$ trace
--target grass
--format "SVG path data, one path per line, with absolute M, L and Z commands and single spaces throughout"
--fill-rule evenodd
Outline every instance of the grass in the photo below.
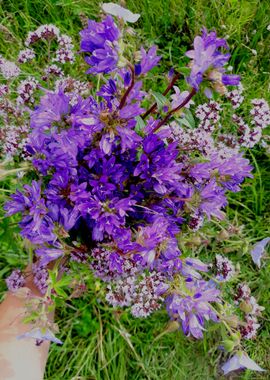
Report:
M 188 339 L 180 332 L 164 333 L 168 320 L 163 310 L 146 320 L 135 320 L 125 311 L 119 313 L 114 311 L 103 302 L 103 295 L 98 282 L 88 276 L 89 292 L 84 296 L 65 305 L 59 301 L 56 316 L 64 346 L 51 346 L 45 379 L 50 380 L 170 380 L 211 380 L 223 378 L 219 368 L 224 355 L 216 349 L 216 335 L 207 333 L 205 339 L 199 342 Z M 268 0 L 129 0 L 125 2 L 129 9 L 142 15 L 137 26 L 140 39 L 146 39 L 148 44 L 158 43 L 164 57 L 162 69 L 180 65 L 185 50 L 201 27 L 216 28 L 220 35 L 226 35 L 232 49 L 232 64 L 242 76 L 248 99 L 263 97 L 270 101 L 269 58 L 270 34 L 266 27 L 270 24 L 270 4 Z M 216 236 L 222 227 L 227 228 L 226 224 L 208 226 L 208 244 L 197 247 L 182 247 L 210 257 L 214 253 L 226 252 L 240 262 L 242 281 L 248 279 L 259 303 L 266 307 L 258 340 L 247 342 L 246 346 L 251 357 L 269 371 L 269 325 L 270 313 L 268 300 L 270 287 L 269 272 L 269 260 L 260 272 L 252 265 L 248 251 L 251 244 L 255 241 L 270 235 L 270 220 L 269 203 L 270 197 L 269 158 L 260 150 L 249 154 L 254 167 L 254 180 L 247 181 L 241 193 L 231 196 L 228 211 L 231 221 L 242 231 L 226 241 L 217 241 Z M 81 21 L 86 17 L 93 18 L 97 16 L 99 0 L 1 0 L 0 5 L 0 51 L 5 57 L 14 58 L 18 52 L 28 31 L 43 23 L 53 23 L 72 36 L 76 36 L 82 27 Z M 3 279 L 13 267 L 22 266 L 27 260 L 24 247 L 17 235 L 16 218 L 7 221 L 0 215 L 0 275 Z M 229 379 L 269 379 L 269 374 L 247 372 L 232 375 Z M 11 179 L 0 183 L 0 202 L 3 203 L 9 188 L 14 188 L 17 183 Z M 4 282 L 0 289 L 5 290 Z

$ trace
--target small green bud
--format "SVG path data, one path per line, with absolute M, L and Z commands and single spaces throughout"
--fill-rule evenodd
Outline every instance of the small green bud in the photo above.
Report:
M 225 247 L 223 250 L 223 251 L 225 254 L 228 253 L 235 252 L 236 250 L 236 248 L 234 247 Z
M 200 236 L 196 236 L 192 237 L 189 241 L 188 244 L 194 246 L 200 246 L 202 244 L 202 240 L 201 240 Z
M 218 240 L 222 241 L 227 240 L 228 240 L 230 236 L 228 232 L 227 233 L 227 229 L 226 231 L 225 229 L 221 231 L 218 235 Z
M 235 344 L 233 340 L 225 339 L 227 340 L 223 341 L 223 345 L 225 350 L 228 352 L 234 351 L 233 350 L 235 346 Z
M 231 334 L 231 338 L 234 342 L 236 346 L 237 345 L 240 344 L 241 336 L 239 332 L 237 333 L 235 333 Z
M 179 322 L 174 320 L 175 321 L 170 321 L 167 325 L 164 332 L 167 332 L 168 333 L 177 331 L 179 328 L 180 327 Z
M 239 321 L 238 317 L 236 315 L 232 315 L 230 316 L 224 317 L 224 321 L 227 322 L 228 325 L 234 328 L 237 328 Z
M 242 301 L 239 306 L 242 311 L 246 313 L 250 313 L 252 310 L 252 305 L 246 302 L 247 301 Z

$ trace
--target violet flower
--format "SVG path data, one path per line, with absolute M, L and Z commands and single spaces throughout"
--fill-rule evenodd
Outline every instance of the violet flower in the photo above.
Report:
M 40 341 L 49 341 L 53 342 L 57 344 L 63 344 L 63 342 L 57 338 L 56 339 L 55 335 L 48 329 L 35 328 L 17 337 L 17 339 L 22 340 L 20 339 L 31 338 L 36 340 L 36 341 L 40 343 Z
M 92 67 L 86 72 L 89 73 L 95 74 L 100 73 L 108 73 L 116 68 L 119 59 L 118 54 L 119 47 L 118 46 L 118 40 L 120 36 L 120 32 L 111 16 L 107 16 L 102 22 L 97 22 L 90 20 L 88 22 L 88 27 L 80 32 L 81 40 L 81 51 L 86 53 L 90 53 L 91 55 L 85 57 L 85 61 Z
M 224 372 L 224 375 L 228 374 L 229 372 L 240 369 L 248 369 L 257 371 L 261 372 L 266 371 L 259 366 L 251 359 L 249 357 L 245 352 L 239 351 L 231 358 L 221 367 Z
M 137 71 L 140 67 L 140 74 L 145 74 L 157 65 L 161 58 L 161 57 L 156 55 L 157 50 L 157 46 L 153 45 L 149 50 L 147 53 L 143 47 L 141 49 L 141 54 L 142 58 L 140 63 L 141 64 L 137 65 Z
M 239 84 L 240 80 L 240 76 L 223 75 L 223 67 L 228 61 L 230 57 L 230 53 L 223 53 L 220 49 L 229 50 L 227 43 L 225 39 L 217 38 L 215 31 L 208 32 L 206 28 L 204 28 L 201 36 L 196 36 L 194 40 L 194 49 L 186 52 L 187 56 L 192 59 L 191 66 L 191 70 L 190 74 L 187 78 L 187 82 L 195 89 L 198 90 L 201 83 L 202 83 L 204 74 L 210 69 L 215 69 L 220 76 L 220 82 L 226 85 L 235 85 Z M 212 75 L 212 81 L 213 79 L 217 80 L 217 74 Z
M 270 241 L 270 237 L 267 237 L 262 240 L 254 245 L 253 249 L 251 251 L 251 256 L 254 263 L 260 268 L 261 266 L 261 260 L 265 251 L 265 249 L 267 245 Z
M 175 293 L 167 297 L 166 302 L 167 311 L 172 319 L 177 319 L 181 322 L 183 330 L 186 335 L 191 335 L 198 339 L 203 338 L 204 324 L 204 320 L 212 320 L 215 322 L 219 322 L 216 314 L 211 307 L 211 302 L 219 302 L 219 297 L 220 291 L 211 284 L 202 280 L 200 281 L 188 279 L 186 282 L 187 291 L 187 295 L 179 293 Z
M 212 215 L 219 219 L 223 219 L 224 215 L 221 210 L 227 203 L 227 198 L 225 197 L 223 189 L 219 187 L 214 179 L 211 179 L 209 183 L 205 187 L 200 190 L 199 194 L 201 198 L 201 202 L 199 206 L 199 211 L 205 214 L 210 219 Z

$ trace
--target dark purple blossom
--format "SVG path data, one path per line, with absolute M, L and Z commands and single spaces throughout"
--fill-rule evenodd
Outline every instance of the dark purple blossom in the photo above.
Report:
M 246 177 L 252 177 L 251 170 L 252 172 L 252 166 L 250 165 L 248 160 L 243 157 L 243 154 L 235 154 L 230 157 L 222 160 L 216 155 L 212 156 L 209 162 L 199 163 L 191 167 L 190 171 L 190 175 L 194 178 L 199 182 L 204 182 L 205 180 L 209 180 L 214 174 L 220 185 L 224 186 L 225 189 L 235 192 L 239 191 L 240 189 L 239 185 L 243 182 Z
M 104 236 L 104 233 L 114 236 L 117 232 L 125 223 L 125 217 L 129 211 L 133 210 L 132 206 L 136 204 L 136 201 L 129 198 L 125 198 L 121 199 L 117 198 L 109 199 L 104 198 L 100 199 L 95 195 L 89 197 L 88 201 L 78 204 L 76 207 L 84 216 L 88 215 L 94 222 L 93 227 L 93 231 L 92 236 L 94 240 L 102 240 Z
M 136 239 L 137 245 L 138 243 L 137 252 L 143 257 L 142 264 L 151 268 L 156 267 L 162 272 L 166 273 L 170 273 L 179 271 L 181 267 L 181 262 L 179 258 L 181 253 L 178 247 L 177 240 L 169 231 L 169 224 L 168 220 L 162 217 L 158 217 L 154 220 L 153 224 L 145 227 L 139 227 Z
M 238 86 L 240 82 L 241 77 L 239 75 L 231 74 L 223 74 L 222 77 L 222 83 L 226 86 Z
M 88 27 L 80 32 L 81 40 L 81 51 L 85 53 L 90 53 L 91 55 L 85 57 L 85 61 L 92 67 L 86 72 L 93 74 L 102 73 L 108 73 L 116 68 L 119 59 L 118 54 L 119 47 L 118 46 L 118 40 L 120 36 L 120 33 L 112 17 L 108 16 L 101 22 L 97 22 L 90 20 L 88 22 Z
M 143 153 L 140 158 L 140 162 L 134 171 L 134 175 L 139 177 L 145 181 L 145 185 L 146 189 L 154 189 L 157 193 L 162 194 L 168 193 L 179 186 L 179 182 L 182 178 L 180 174 L 182 168 L 181 164 L 176 162 L 176 160 L 178 153 L 176 144 L 170 144 L 167 148 L 165 145 L 156 135 L 151 135 L 144 139 L 143 146 Z
M 38 248 L 35 250 L 36 254 L 40 259 L 40 262 L 39 262 L 42 267 L 47 265 L 50 262 L 55 260 L 64 255 L 64 251 L 61 246 L 58 248 L 49 247 L 43 246 L 45 247 Z
M 47 129 L 54 123 L 60 122 L 62 120 L 63 116 L 67 114 L 69 110 L 69 99 L 63 92 L 55 93 L 47 92 L 40 100 L 40 105 L 32 112 L 31 117 L 31 128 L 43 128 Z
M 21 228 L 21 235 L 35 244 L 41 244 L 45 242 L 51 242 L 57 239 L 53 231 L 54 227 L 53 222 L 48 215 L 48 211 L 44 199 L 41 195 L 41 182 L 33 181 L 31 186 L 26 184 L 24 187 L 24 192 L 17 191 L 14 195 L 11 196 L 12 200 L 7 202 L 4 207 L 8 216 L 20 212 L 22 213 L 22 219 L 19 224 Z

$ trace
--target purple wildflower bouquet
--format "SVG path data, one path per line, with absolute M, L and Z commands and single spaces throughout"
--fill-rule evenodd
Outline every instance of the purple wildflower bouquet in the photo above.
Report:
M 25 336 L 32 337 L 38 341 L 49 340 L 61 343 L 55 336 L 56 328 L 45 315 L 53 309 L 55 300 L 73 292 L 74 275 L 82 265 L 104 282 L 105 298 L 113 308 L 128 307 L 134 318 L 144 318 L 161 308 L 166 308 L 173 327 L 182 329 L 185 335 L 200 339 L 209 324 L 214 323 L 220 330 L 222 338 L 221 348 L 232 355 L 223 367 L 224 373 L 239 368 L 262 369 L 248 357 L 241 346 L 241 339 L 253 339 L 259 326 L 258 319 L 263 308 L 258 305 L 247 284 L 234 282 L 230 289 L 233 301 L 229 304 L 226 284 L 236 277 L 237 269 L 228 258 L 219 254 L 209 263 L 196 256 L 189 257 L 181 248 L 181 241 L 212 221 L 224 219 L 228 193 L 240 191 L 240 186 L 246 177 L 252 177 L 252 167 L 244 156 L 245 148 L 251 148 L 260 142 L 267 146 L 267 136 L 262 140 L 263 131 L 270 123 L 270 111 L 265 99 L 254 99 L 250 112 L 251 127 L 236 112 L 244 98 L 239 76 L 231 73 L 229 47 L 224 39 L 217 37 L 216 32 L 203 29 L 201 35 L 195 37 L 192 49 L 186 52 L 187 65 L 164 74 L 165 90 L 161 93 L 150 90 L 147 78 L 154 78 L 150 72 L 161 60 L 156 46 L 132 50 L 126 39 L 135 32 L 127 25 L 140 17 L 117 5 L 109 3 L 102 6 L 108 14 L 99 22 L 89 20 L 87 26 L 80 33 L 80 52 L 87 65 L 91 80 L 82 81 L 65 74 L 63 66 L 76 64 L 80 59 L 69 36 L 62 35 L 54 25 L 44 25 L 28 35 L 26 41 L 27 49 L 20 52 L 17 64 L 0 57 L 0 70 L 6 82 L 0 86 L 1 97 L 0 106 L 4 126 L 1 130 L 1 152 L 5 165 L 17 164 L 6 173 L 19 171 L 20 182 L 26 182 L 5 204 L 6 215 L 21 214 L 19 225 L 22 237 L 27 240 L 34 252 L 32 268 L 35 283 L 44 297 L 29 297 L 30 330 Z M 55 47 L 54 54 L 50 53 L 50 64 L 44 68 L 40 79 L 29 76 L 17 85 L 17 98 L 10 90 L 28 63 L 36 57 L 34 49 L 39 42 Z M 6 280 L 9 290 L 15 291 L 24 286 L 27 273 L 16 269 Z M 224 130 L 221 123 L 223 102 L 231 110 L 232 130 Z M 260 262 L 264 246 L 254 247 L 254 261 Z M 203 95 L 208 101 L 196 106 Z M 79 73 L 85 63 L 79 61 Z

